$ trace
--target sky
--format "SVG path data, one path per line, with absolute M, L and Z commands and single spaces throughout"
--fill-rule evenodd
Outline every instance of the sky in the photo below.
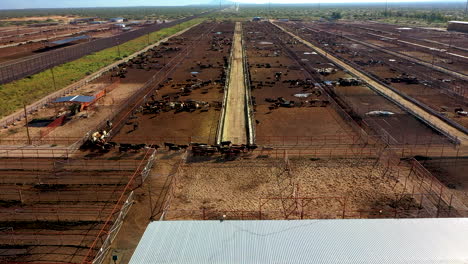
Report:
M 219 0 L 0 0 L 0 9 L 12 9 L 35 8 L 55 8 L 78 7 L 107 7 L 112 6 L 116 7 L 121 6 L 165 6 L 188 5 L 192 5 L 212 3 L 217 3 Z M 320 2 L 324 4 L 327 3 L 347 3 L 370 2 L 386 2 L 387 0 L 271 0 L 271 3 L 286 3 L 290 4 L 295 3 L 316 3 Z M 244 3 L 255 3 L 262 4 L 270 2 L 270 0 L 238 0 L 235 2 Z M 442 0 L 388 0 L 388 2 L 423 2 L 440 1 Z M 458 1 L 462 2 L 466 0 L 444 0 L 449 2 Z

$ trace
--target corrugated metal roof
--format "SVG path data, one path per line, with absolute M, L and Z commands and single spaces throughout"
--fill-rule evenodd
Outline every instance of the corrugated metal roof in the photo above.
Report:
M 83 39 L 87 39 L 90 37 L 86 35 L 82 35 L 80 36 L 74 37 L 61 40 L 51 42 L 51 44 L 60 45 L 75 41 Z
M 448 23 L 461 24 L 468 24 L 468 21 L 448 21 Z
M 78 95 L 74 96 L 69 96 L 57 98 L 54 102 L 56 103 L 67 102 L 75 102 L 86 103 L 91 102 L 96 98 L 93 96 L 87 96 Z
M 455 264 L 468 263 L 468 219 L 455 219 L 389 219 L 367 220 L 321 220 L 269 221 L 162 221 L 150 223 L 131 259 L 130 264 L 175 263 L 291 263 L 381 263 L 395 264 L 402 263 L 420 264 L 439 263 Z

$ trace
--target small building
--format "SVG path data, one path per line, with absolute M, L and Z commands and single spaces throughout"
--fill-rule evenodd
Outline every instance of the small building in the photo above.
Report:
M 255 17 L 251 20 L 254 21 L 260 21 L 263 19 L 260 17 Z
M 117 17 L 119 18 L 112 18 L 108 21 L 115 23 L 120 23 L 124 22 L 125 19 L 121 17 Z
M 94 96 L 89 96 L 77 95 L 75 96 L 67 96 L 58 98 L 53 101 L 53 103 L 58 104 L 79 104 L 80 106 L 80 111 L 82 110 L 93 103 L 96 99 L 96 97 Z
M 390 264 L 417 263 L 433 264 L 440 263 L 466 263 L 468 259 L 468 218 L 429 218 L 427 219 L 356 219 L 334 220 L 256 220 L 252 221 L 234 220 L 206 221 L 159 221 L 150 223 L 139 243 L 129 263 L 134 264 L 154 264 L 165 263 L 178 264 L 219 263 L 244 263 L 248 264 L 287 263 L 291 264 L 314 263 L 330 264 L 341 263 L 353 264 L 386 263 Z
M 468 33 L 468 21 L 449 21 L 448 24 L 447 30 L 450 31 L 456 31 L 461 32 Z

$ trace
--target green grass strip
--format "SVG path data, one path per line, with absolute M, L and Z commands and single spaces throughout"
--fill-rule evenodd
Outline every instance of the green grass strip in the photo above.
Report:
M 0 117 L 6 116 L 16 111 L 22 107 L 23 103 L 30 104 L 55 91 L 63 88 L 103 68 L 148 46 L 148 35 L 143 36 L 119 45 L 121 57 L 118 56 L 118 47 L 109 48 L 83 57 L 79 59 L 54 67 L 53 70 L 56 82 L 56 90 L 53 84 L 51 70 L 47 70 L 37 74 L 4 85 L 0 85 Z M 204 20 L 206 18 L 198 18 L 174 26 L 151 33 L 149 37 L 150 44 L 152 44 Z

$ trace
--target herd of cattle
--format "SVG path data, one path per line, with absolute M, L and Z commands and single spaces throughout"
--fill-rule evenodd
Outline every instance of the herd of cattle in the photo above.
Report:
M 223 141 L 221 144 L 213 145 L 202 143 L 191 143 L 188 145 L 171 143 L 165 142 L 163 146 L 165 150 L 172 151 L 191 150 L 194 156 L 204 156 L 218 154 L 227 155 L 225 156 L 239 155 L 242 153 L 253 151 L 259 147 L 254 144 L 243 144 L 239 145 L 233 144 L 229 141 Z M 146 149 L 158 149 L 162 147 L 155 144 L 133 144 L 110 142 L 105 142 L 100 140 L 94 141 L 90 139 L 83 144 L 80 149 L 83 150 L 97 151 L 101 153 L 107 153 L 118 147 L 118 151 L 121 153 L 128 152 L 137 152 Z
M 280 97 L 276 99 L 270 98 L 265 98 L 266 103 L 267 102 L 272 104 L 268 107 L 270 111 L 277 109 L 281 107 L 291 108 L 294 107 L 325 107 L 330 104 L 330 101 L 328 100 L 313 99 L 305 101 L 297 101 L 287 100 L 282 97 Z
M 202 112 L 207 112 L 212 105 L 217 109 L 220 109 L 221 102 L 217 102 L 215 101 L 211 104 L 207 102 L 203 101 L 198 101 L 189 99 L 184 101 L 176 101 L 156 100 L 150 101 L 146 103 L 142 106 L 137 109 L 136 113 L 149 114 L 157 114 L 163 112 L 168 112 L 173 110 L 177 113 L 182 112 L 193 112 L 199 110 Z

